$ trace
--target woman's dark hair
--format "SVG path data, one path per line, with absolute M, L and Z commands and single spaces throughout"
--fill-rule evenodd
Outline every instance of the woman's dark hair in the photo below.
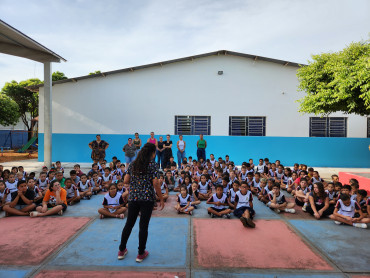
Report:
M 317 185 L 319 191 L 317 195 L 313 189 L 313 193 L 315 199 L 317 196 L 322 199 L 321 200 L 325 201 L 324 200 L 326 196 L 326 195 L 323 183 L 319 182 L 316 182 L 315 185 Z
M 51 193 L 53 191 L 53 187 L 56 182 L 60 183 L 58 182 L 60 181 L 54 180 L 50 183 L 49 189 Z
M 146 174 L 147 172 L 149 163 L 152 161 L 152 156 L 156 151 L 156 147 L 154 144 L 150 143 L 146 143 L 141 149 L 138 154 L 137 157 L 132 163 L 133 170 L 132 171 L 134 175 Z

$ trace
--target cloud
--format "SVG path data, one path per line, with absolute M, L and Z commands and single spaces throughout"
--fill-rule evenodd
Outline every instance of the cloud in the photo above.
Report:
M 370 20 L 367 14 L 370 4 L 365 0 L 354 1 L 338 0 L 308 0 L 304 1 L 284 0 L 273 1 L 269 0 L 250 1 L 238 0 L 146 0 L 136 1 L 132 0 L 88 1 L 56 0 L 22 1 L 2 0 L 0 11 L 4 21 L 15 27 L 68 60 L 67 63 L 53 64 L 53 70 L 63 71 L 68 77 L 85 75 L 96 70 L 107 71 L 199 54 L 224 49 L 296 62 L 306 63 L 312 53 L 316 53 L 340 50 L 352 41 L 367 39 Z M 41 64 L 0 54 L 0 86 L 13 79 L 20 80 L 34 76 L 42 78 L 43 66 Z

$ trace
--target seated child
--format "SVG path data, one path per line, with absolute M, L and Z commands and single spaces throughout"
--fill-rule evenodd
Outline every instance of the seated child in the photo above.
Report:
M 295 213 L 295 209 L 292 208 L 296 205 L 294 203 L 290 203 L 286 200 L 284 195 L 281 191 L 280 188 L 280 184 L 279 182 L 275 182 L 273 186 L 271 191 L 268 193 L 269 201 L 266 205 L 277 213 L 279 213 L 283 210 L 285 212 L 291 213 Z
M 329 198 L 326 192 L 325 191 L 323 183 L 319 182 L 315 182 L 313 185 L 313 191 L 309 193 L 308 199 L 310 199 L 306 208 L 306 212 L 310 213 L 312 215 L 317 219 L 319 219 L 323 217 L 331 215 L 333 211 L 332 207 L 330 207 L 329 202 Z
M 194 210 L 194 208 L 195 207 L 191 206 L 191 197 L 188 193 L 186 187 L 182 186 L 181 185 L 180 193 L 178 196 L 177 200 L 178 204 L 175 207 L 175 208 L 179 215 L 180 214 L 182 213 L 192 215 L 192 210 Z
M 263 191 L 266 186 L 267 180 L 266 178 L 262 178 L 260 181 L 260 185 L 258 186 L 262 189 L 258 192 L 257 196 L 258 200 L 262 200 L 261 199 L 263 196 Z
M 111 174 L 111 171 L 109 167 L 105 167 L 107 168 L 104 168 L 104 173 L 101 178 L 102 180 L 102 188 L 105 190 L 103 191 L 108 191 L 108 189 L 111 183 L 112 183 L 113 177 Z
M 74 167 L 74 171 L 76 171 L 77 176 L 80 177 L 84 174 L 81 170 L 80 167 L 80 165 L 79 164 L 75 164 Z
M 207 200 L 211 197 L 212 193 L 212 190 L 207 179 L 206 175 L 201 175 L 199 185 L 199 199 L 202 200 Z
M 72 178 L 69 178 L 65 179 L 65 189 L 67 193 L 67 197 L 66 195 L 67 200 L 67 204 L 70 206 L 74 205 L 76 203 L 80 202 L 80 197 L 79 192 L 77 186 L 74 185 L 73 182 Z
M 235 208 L 235 198 L 236 194 L 239 190 L 240 183 L 237 179 L 236 181 L 234 181 L 232 188 L 231 187 L 228 193 L 228 204 L 230 209 L 234 210 Z
M 0 180 L 0 211 L 2 211 L 4 205 L 10 203 L 11 201 L 11 195 L 9 189 L 6 188 L 5 183 L 3 180 Z
M 36 184 L 37 186 L 41 191 L 43 195 L 43 197 L 48 189 L 50 183 L 48 179 L 47 178 L 47 173 L 45 172 L 41 172 L 38 179 L 36 180 Z
M 251 191 L 248 190 L 248 186 L 246 182 L 245 181 L 240 184 L 239 191 L 236 192 L 234 207 L 235 205 L 234 215 L 239 218 L 242 223 L 244 227 L 248 227 L 255 228 L 255 223 L 252 221 L 255 214 L 255 212 L 253 209 L 253 197 Z
M 163 197 L 163 198 L 164 201 L 165 203 L 169 196 L 168 188 L 165 182 L 164 181 L 164 177 L 165 176 L 161 175 L 159 177 L 159 182 L 161 186 L 161 193 Z M 158 194 L 157 192 L 156 195 L 156 201 L 160 201 Z
M 232 184 L 229 183 L 229 178 L 226 176 L 225 175 L 222 179 L 222 184 L 221 184 L 223 188 L 223 193 L 226 194 L 228 193 L 229 189 L 230 188 Z M 215 187 L 217 188 L 217 184 Z M 234 180 L 237 181 L 237 180 L 238 179 Z
M 92 177 L 89 182 L 92 188 L 91 190 L 94 195 L 96 195 L 101 191 L 105 192 L 108 190 L 102 186 L 102 179 L 97 172 L 92 172 Z M 80 177 L 82 181 L 82 176 L 86 176 L 87 175 L 83 175 Z M 86 179 L 87 181 L 87 176 Z
M 79 189 L 80 194 L 79 194 L 81 199 L 86 199 L 90 200 L 90 199 L 92 195 L 92 187 L 89 181 L 88 180 L 86 175 L 85 174 L 81 176 L 81 180 L 80 181 L 77 185 L 78 191 Z
M 349 225 L 359 228 L 367 228 L 367 225 L 365 223 L 361 223 L 363 219 L 363 214 L 359 205 L 356 201 L 352 200 L 351 201 L 350 195 L 346 194 L 341 194 L 341 195 L 335 207 L 334 213 L 333 214 L 329 216 L 335 223 L 339 225 L 343 223 Z M 359 215 L 359 217 L 355 217 L 355 216 L 356 211 Z
M 20 180 L 17 184 L 17 188 L 18 190 L 11 193 L 11 202 L 5 205 L 4 205 L 3 209 L 6 213 L 6 216 L 12 216 L 10 215 L 19 216 L 28 216 L 29 214 L 36 206 L 33 202 L 33 200 L 35 196 L 34 191 L 31 190 L 27 188 L 27 184 L 25 180 Z
M 337 193 L 334 189 L 334 185 L 333 182 L 329 182 L 327 185 L 327 189 L 325 191 L 329 199 L 329 205 L 332 209 L 332 211 L 334 211 L 334 207 L 338 199 L 337 197 Z
M 357 200 L 356 200 L 360 206 L 362 213 L 363 211 L 364 217 L 365 218 L 366 218 L 370 217 L 368 214 L 367 210 L 367 191 L 362 189 L 359 189 L 357 193 Z
M 311 191 L 308 186 L 308 184 L 306 178 L 301 178 L 299 186 L 297 186 L 296 190 L 293 191 L 295 196 L 295 202 L 298 206 L 302 206 L 302 210 L 306 212 L 306 208 L 308 200 L 308 196 Z
M 259 200 L 263 202 L 265 204 L 267 204 L 270 200 L 268 195 L 269 193 L 272 189 L 274 184 L 274 179 L 270 178 L 267 180 L 267 184 L 260 193 L 260 197 Z
M 31 217 L 41 217 L 53 215 L 57 214 L 62 215 L 66 211 L 67 207 L 67 201 L 66 197 L 67 193 L 65 189 L 61 188 L 60 184 L 57 180 L 53 180 L 50 184 L 49 188 L 45 194 L 43 201 L 41 206 L 36 207 L 36 211 L 32 211 L 30 214 Z
M 117 218 L 123 219 L 125 217 L 124 213 L 127 209 L 124 204 L 124 199 L 123 201 L 122 195 L 117 192 L 118 190 L 117 185 L 113 183 L 111 183 L 108 188 L 108 192 L 104 197 L 103 204 L 104 208 L 100 208 L 98 211 L 100 215 L 100 219 L 103 219 L 104 217 Z
M 208 215 L 209 213 L 213 219 L 216 216 L 224 218 L 230 218 L 231 209 L 228 208 L 227 196 L 224 192 L 224 187 L 220 185 L 216 185 L 216 193 L 211 196 L 207 201 L 207 204 L 212 204 L 213 206 L 208 208 Z
M 15 175 L 14 173 L 10 173 L 8 179 L 5 183 L 6 187 L 10 192 L 11 193 L 15 192 L 16 190 L 17 192 L 17 182 L 15 180 Z
M 62 171 L 60 172 L 64 173 L 64 168 L 62 166 L 60 161 L 56 161 L 56 170 L 57 172 Z
M 180 191 L 180 187 L 179 186 L 175 188 L 175 179 L 172 175 L 171 170 L 167 170 L 166 173 L 165 182 L 169 191 L 175 191 L 179 192 Z
M 359 186 L 358 182 L 353 182 L 349 185 L 351 185 L 351 200 L 355 200 L 356 202 L 358 193 L 359 187 Z M 350 180 L 351 183 L 351 180 L 355 180 L 353 179 Z
M 190 176 L 189 175 L 185 175 L 183 183 L 180 185 L 185 186 L 186 186 L 186 187 L 188 191 L 189 193 L 192 185 L 192 180 Z
M 35 181 L 31 178 L 27 178 L 27 185 L 28 189 L 34 191 L 34 197 L 33 202 L 37 205 L 42 203 L 43 196 L 40 189 L 35 185 Z
M 199 195 L 198 184 L 199 183 L 193 182 L 189 190 L 189 194 L 191 197 L 191 206 L 193 206 L 196 210 L 198 205 L 202 202 L 199 199 Z
M 71 170 L 70 173 L 70 177 L 72 181 L 72 184 L 76 186 L 77 186 L 78 182 L 80 181 L 80 177 L 78 176 L 76 171 L 75 170 Z

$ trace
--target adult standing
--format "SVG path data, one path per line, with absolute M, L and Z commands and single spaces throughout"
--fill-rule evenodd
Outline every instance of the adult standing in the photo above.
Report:
M 207 146 L 207 144 L 206 140 L 203 139 L 203 134 L 199 134 L 200 138 L 197 142 L 197 154 L 198 162 L 200 158 L 203 158 L 204 161 L 206 161 L 206 152 L 205 150 Z
M 137 158 L 129 167 L 124 179 L 124 184 L 129 184 L 128 211 L 128 215 L 126 223 L 122 233 L 120 247 L 119 245 L 118 259 L 123 259 L 128 252 L 126 245 L 139 213 L 140 213 L 139 234 L 139 243 L 138 254 L 136 258 L 136 262 L 142 262 L 149 254 L 149 252 L 145 250 L 148 234 L 148 228 L 152 212 L 156 198 L 156 192 L 161 192 L 159 181 L 158 165 L 153 161 L 156 155 L 156 148 L 154 144 L 146 143 L 139 152 Z M 159 194 L 160 204 L 159 210 L 164 209 L 164 202 L 162 194 Z
M 156 153 L 157 157 L 157 162 L 160 168 L 162 169 L 164 168 L 163 164 L 164 154 L 164 146 L 163 137 L 161 136 L 160 135 L 159 140 L 157 143 L 157 149 Z
M 172 140 L 171 142 L 170 137 L 169 133 L 166 137 L 166 141 L 164 143 L 163 166 L 163 168 L 166 168 L 169 163 L 171 157 L 173 157 L 172 150 Z
M 96 135 L 96 140 L 93 141 L 89 143 L 89 148 L 92 149 L 91 157 L 94 162 L 95 163 L 96 163 L 105 159 L 106 154 L 105 152 L 109 145 L 106 141 L 102 140 L 100 135 Z
M 186 144 L 184 140 L 183 142 L 183 135 L 179 135 L 179 140 L 177 142 L 177 146 L 178 150 L 177 153 L 178 165 L 178 169 L 182 168 L 181 167 L 181 165 L 185 157 L 185 152 Z
M 129 166 L 131 162 L 133 162 L 135 159 L 136 147 L 133 143 L 133 141 L 131 137 L 130 139 L 129 137 L 128 142 L 123 148 L 123 152 L 125 152 L 126 169 L 128 169 Z
M 134 144 L 136 148 L 135 155 L 136 156 L 140 149 L 142 145 L 142 141 L 139 137 L 139 135 L 136 131 L 135 136 L 135 138 L 133 140 L 133 144 Z
M 157 145 L 157 140 L 158 139 L 154 138 L 154 132 L 151 132 L 150 135 L 150 137 L 147 141 L 147 143 L 151 143 L 155 145 L 156 147 Z

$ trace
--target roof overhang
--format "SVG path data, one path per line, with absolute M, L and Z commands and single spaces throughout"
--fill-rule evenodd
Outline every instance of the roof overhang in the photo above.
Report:
M 43 63 L 48 62 L 60 62 L 62 61 L 66 62 L 66 59 L 65 59 L 52 51 L 24 34 L 18 30 L 4 22 L 5 21 L 0 20 L 0 53 L 2 53 L 20 57 L 25 58 L 39 62 Z

